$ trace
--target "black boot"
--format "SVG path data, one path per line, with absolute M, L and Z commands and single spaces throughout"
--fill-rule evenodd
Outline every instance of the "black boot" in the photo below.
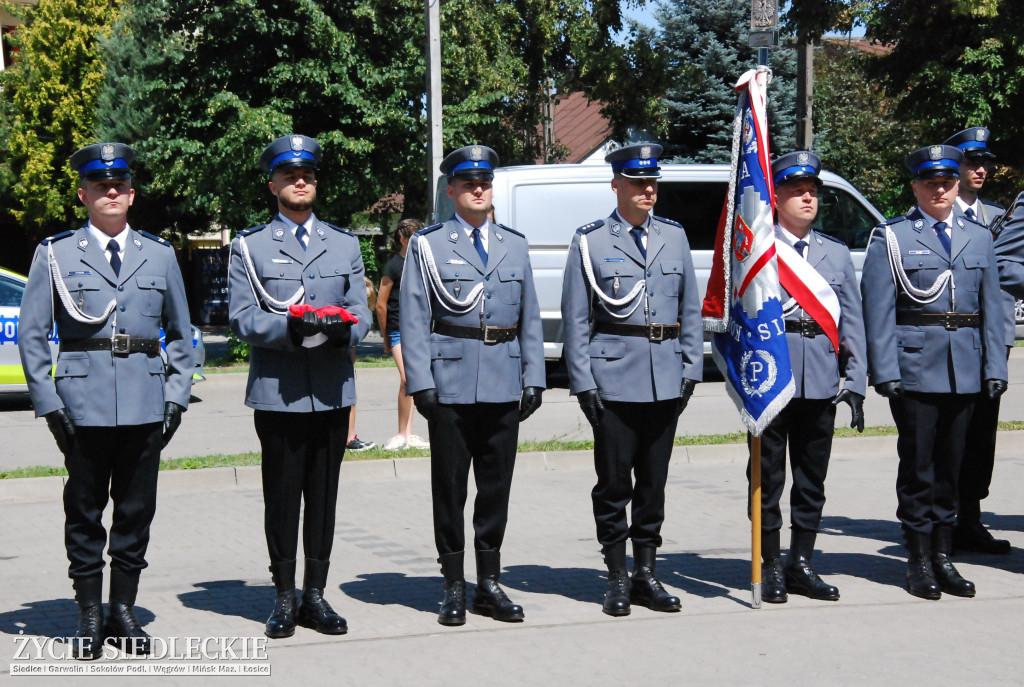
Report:
M 608 583 L 603 602 L 603 613 L 616 617 L 629 615 L 631 611 L 630 602 L 630 580 L 626 564 L 626 547 L 625 542 L 603 547 L 604 560 L 608 570 Z
M 338 635 L 347 633 L 347 623 L 345 619 L 335 612 L 323 596 L 330 562 L 306 558 L 305 560 L 303 589 L 301 606 L 298 614 L 297 623 L 303 626 L 314 630 L 319 633 L 330 635 Z
M 905 535 L 909 552 L 908 566 L 906 575 L 908 591 L 915 596 L 931 600 L 941 599 L 941 589 L 938 584 L 932 567 L 931 534 L 906 530 Z
M 634 569 L 630 585 L 630 602 L 661 612 L 677 612 L 681 610 L 681 604 L 679 598 L 668 593 L 657 578 L 655 574 L 656 547 L 640 544 L 633 542 Z
M 811 563 L 816 536 L 816 532 L 794 528 L 791 532 L 791 549 L 790 556 L 785 567 L 785 583 L 787 591 L 796 594 L 806 596 L 813 599 L 835 601 L 839 599 L 839 592 L 836 587 L 825 583 L 817 574 Z
M 464 575 L 464 551 L 440 555 L 438 560 L 445 580 L 444 587 L 444 597 L 438 615 L 438 623 L 447 626 L 457 626 L 464 625 L 466 621 L 466 585 Z
M 271 573 L 276 592 L 275 606 L 271 616 L 267 620 L 265 626 L 265 636 L 272 638 L 283 638 L 293 636 L 296 626 L 296 606 L 295 579 L 296 561 L 292 559 L 271 564 L 269 569 Z
M 975 552 L 1004 555 L 1011 553 L 1011 545 L 1008 540 L 997 539 L 985 528 L 980 519 L 980 502 L 976 500 L 962 500 L 958 509 L 957 522 L 953 532 L 953 542 L 956 552 Z
M 104 627 L 104 631 L 107 641 L 117 645 L 128 654 L 137 655 L 148 655 L 151 650 L 151 637 L 142 630 L 134 614 L 134 606 L 137 594 L 139 579 L 139 572 L 128 572 L 112 567 L 111 572 L 109 599 L 109 610 Z
M 762 600 L 767 603 L 779 604 L 788 602 L 788 597 L 781 555 L 780 533 L 777 529 L 773 531 L 762 531 Z
M 520 622 L 524 620 L 524 612 L 521 606 L 513 603 L 499 585 L 498 580 L 500 576 L 500 552 L 496 550 L 477 550 L 476 554 L 477 574 L 477 584 L 474 592 L 473 605 L 474 612 L 492 617 L 496 620 L 507 622 Z
M 102 574 L 83 578 L 77 578 L 72 580 L 79 611 L 79 619 L 78 628 L 71 644 L 71 655 L 78 660 L 94 660 L 100 657 L 103 651 L 103 637 Z
M 952 549 L 952 528 L 948 526 L 935 526 L 932 533 L 932 563 L 935 576 L 942 591 L 959 597 L 974 597 L 976 593 L 975 585 L 962 577 L 949 559 L 949 555 Z

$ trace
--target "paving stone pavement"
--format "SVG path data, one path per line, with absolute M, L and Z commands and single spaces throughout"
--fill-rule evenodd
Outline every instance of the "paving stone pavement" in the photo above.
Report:
M 1023 661 L 1019 650 L 1024 584 L 1024 516 L 1020 502 L 1024 452 L 1016 433 L 1004 433 L 985 520 L 1016 547 L 1010 556 L 961 556 L 956 560 L 961 571 L 978 585 L 978 597 L 930 602 L 911 597 L 903 590 L 904 552 L 896 519 L 894 438 L 837 440 L 827 485 L 828 501 L 815 560 L 820 574 L 840 588 L 842 598 L 833 604 L 792 596 L 788 604 L 751 609 L 748 521 L 746 517 L 745 448 L 740 446 L 676 449 L 669 474 L 667 515 L 657 569 L 663 582 L 682 597 L 683 613 L 661 614 L 637 607 L 626 619 L 601 614 L 605 574 L 594 534 L 589 495 L 594 479 L 588 453 L 524 454 L 517 465 L 503 558 L 502 584 L 527 613 L 524 624 L 504 624 L 473 614 L 462 628 L 443 628 L 435 622 L 442 585 L 432 541 L 428 459 L 344 463 L 333 559 L 326 597 L 349 622 L 349 634 L 330 638 L 300 627 L 293 638 L 269 641 L 270 682 L 347 685 L 518 685 L 540 681 L 568 685 L 619 685 L 631 682 L 748 685 L 810 684 L 879 685 L 918 683 L 1019 684 Z M 156 637 L 260 637 L 275 597 L 267 568 L 258 467 L 161 474 L 159 501 L 136 610 L 147 631 Z M 0 675 L 8 679 L 19 637 L 61 637 L 75 630 L 76 611 L 63 552 L 59 478 L 0 481 Z M 147 677 L 157 683 L 192 685 L 219 682 L 207 676 Z M 73 677 L 34 677 L 31 684 L 67 684 Z M 470 554 L 466 574 L 471 583 L 475 571 Z M 129 663 L 122 657 L 97 663 Z

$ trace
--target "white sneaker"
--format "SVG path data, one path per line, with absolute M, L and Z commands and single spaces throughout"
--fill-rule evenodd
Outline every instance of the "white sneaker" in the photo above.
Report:
M 430 443 L 417 435 L 412 434 L 407 437 L 407 447 L 415 449 L 430 449 Z
M 406 436 L 398 434 L 388 440 L 383 446 L 383 450 L 392 451 L 402 450 L 402 449 L 406 448 Z

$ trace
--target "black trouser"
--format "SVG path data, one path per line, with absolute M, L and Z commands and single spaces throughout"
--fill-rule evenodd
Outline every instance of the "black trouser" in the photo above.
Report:
M 340 468 L 343 459 L 347 437 L 350 407 L 318 412 L 281 412 L 255 410 L 254 415 L 255 428 L 262 446 L 262 478 L 265 507 L 265 531 L 271 564 L 296 559 L 300 508 L 304 503 L 303 526 L 303 550 L 306 558 L 327 561 L 330 557 L 333 543 Z
M 605 408 L 600 425 L 595 429 L 595 469 L 598 477 L 592 497 L 598 540 L 604 548 L 631 539 L 636 543 L 658 547 L 662 544 L 660 531 L 665 515 L 665 487 L 675 432 L 678 421 L 678 402 L 674 400 L 646 403 L 636 403 L 604 401 Z M 626 509 L 631 502 L 632 525 L 628 525 Z
M 899 462 L 897 481 L 897 516 L 906 530 L 925 533 L 930 533 L 935 525 L 951 526 L 955 524 L 957 501 L 957 485 L 964 449 L 966 433 L 976 394 L 934 394 L 907 392 L 902 399 L 890 399 L 890 408 L 899 433 L 897 447 Z
M 977 397 L 967 431 L 964 454 L 959 476 L 959 502 L 977 504 L 988 496 L 993 474 L 1000 399 L 990 399 L 982 392 Z
M 428 427 L 431 450 L 431 479 L 435 544 L 440 555 L 465 551 L 464 512 L 467 496 L 469 468 L 472 463 L 477 490 L 473 513 L 474 544 L 475 550 L 500 550 L 508 518 L 508 506 L 519 432 L 518 403 L 440 404 Z
M 103 549 L 107 541 L 107 534 L 102 522 L 102 515 L 109 498 L 114 501 L 108 551 L 112 567 L 132 574 L 148 566 L 145 558 L 155 508 L 162 433 L 162 423 L 148 423 L 142 425 L 107 427 L 77 426 L 71 456 L 65 459 L 68 476 L 63 495 L 65 514 L 65 544 L 69 562 L 69 578 L 80 578 L 101 574 L 104 566 Z
M 783 525 L 780 502 L 785 485 L 787 442 L 793 479 L 790 495 L 791 523 L 792 528 L 816 532 L 820 524 L 825 498 L 824 486 L 830 458 L 836 411 L 831 399 L 813 399 L 793 398 L 764 431 L 761 440 L 762 532 L 779 531 Z M 748 457 L 747 472 L 748 484 L 750 479 L 750 462 Z M 750 493 L 748 489 L 748 517 L 750 512 Z

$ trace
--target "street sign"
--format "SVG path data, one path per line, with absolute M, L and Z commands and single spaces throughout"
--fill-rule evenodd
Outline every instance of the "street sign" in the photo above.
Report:
M 752 31 L 749 35 L 749 46 L 757 48 L 767 48 L 777 45 L 777 32 L 769 30 L 770 31 Z

